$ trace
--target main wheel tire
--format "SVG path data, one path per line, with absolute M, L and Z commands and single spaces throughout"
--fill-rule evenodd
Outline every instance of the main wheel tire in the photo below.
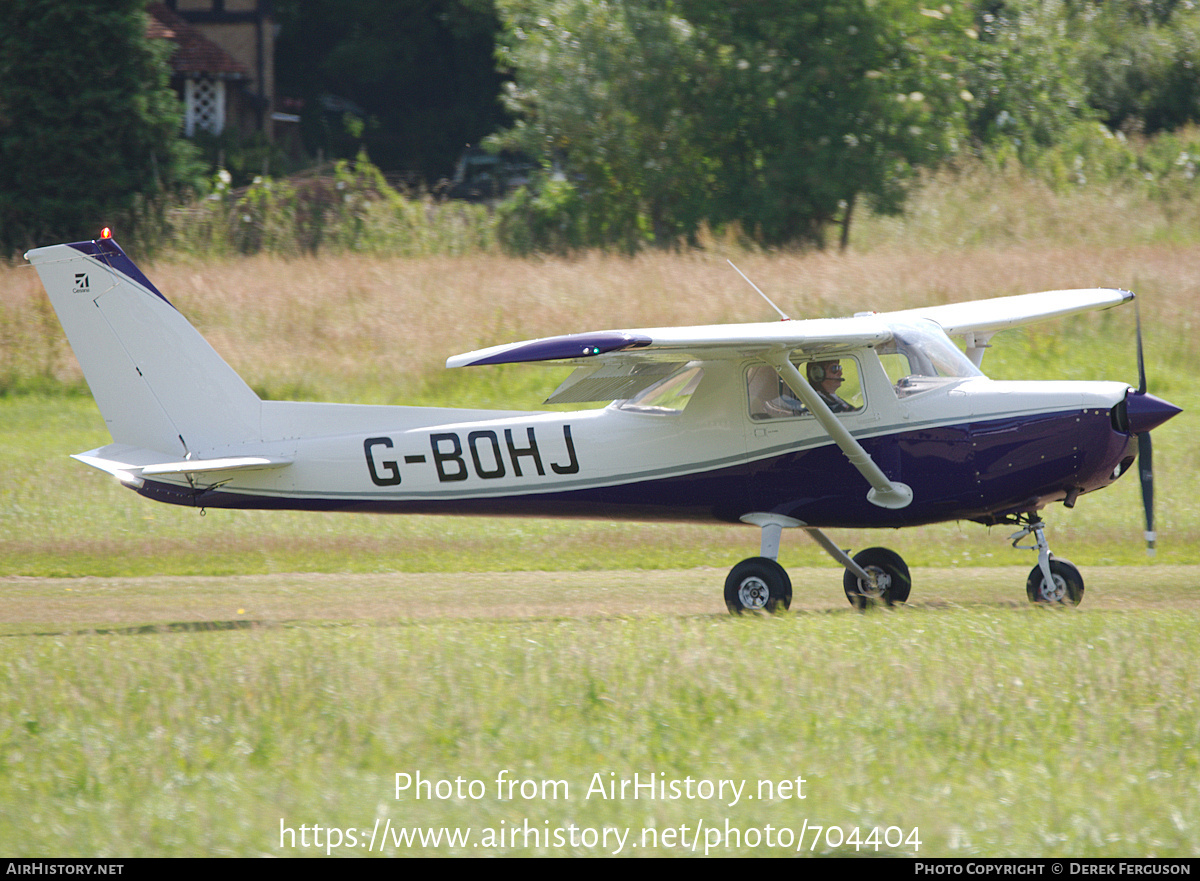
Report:
M 726 579 L 724 593 L 726 604 L 731 614 L 741 614 L 746 611 L 764 611 L 772 613 L 789 608 L 792 595 L 792 584 L 786 571 L 777 561 L 764 557 L 753 557 L 742 561 L 733 568 Z
M 853 557 L 854 562 L 868 572 L 877 575 L 877 587 L 873 589 L 848 570 L 844 573 L 844 591 L 849 602 L 857 608 L 864 608 L 874 602 L 880 602 L 889 605 L 907 602 L 911 589 L 911 578 L 908 567 L 900 556 L 887 548 L 877 547 L 863 550 Z
M 1040 566 L 1035 566 L 1030 573 L 1027 583 L 1027 596 L 1031 602 L 1040 604 L 1079 605 L 1084 593 L 1084 581 L 1078 568 L 1068 561 L 1051 556 L 1049 563 L 1053 584 L 1047 585 Z

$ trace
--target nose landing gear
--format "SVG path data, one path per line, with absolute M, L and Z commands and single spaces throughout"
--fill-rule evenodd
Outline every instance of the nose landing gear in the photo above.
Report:
M 1019 549 L 1035 550 L 1038 554 L 1038 565 L 1033 568 L 1027 580 L 1027 595 L 1031 603 L 1046 604 L 1078 605 L 1084 595 L 1084 583 L 1079 569 L 1068 561 L 1053 556 L 1044 535 L 1044 521 L 1036 514 L 1030 514 L 1016 521 L 1024 526 L 1010 537 L 1013 547 Z M 1034 538 L 1035 545 L 1020 545 L 1019 541 L 1032 534 Z

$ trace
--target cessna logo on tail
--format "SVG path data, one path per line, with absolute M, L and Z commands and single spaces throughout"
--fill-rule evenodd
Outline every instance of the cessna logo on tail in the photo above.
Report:
M 85 273 L 74 273 L 74 286 L 72 290 L 73 293 L 88 293 L 90 289 L 88 275 Z

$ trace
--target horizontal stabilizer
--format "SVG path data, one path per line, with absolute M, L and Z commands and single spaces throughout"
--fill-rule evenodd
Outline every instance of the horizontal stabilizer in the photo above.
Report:
M 292 459 L 255 456 L 231 457 L 204 460 L 197 459 L 146 466 L 140 471 L 144 475 L 166 475 L 175 474 L 179 475 L 212 472 L 245 471 L 267 470 L 284 467 L 292 463 Z
M 243 456 L 206 459 L 168 460 L 159 452 L 120 444 L 113 444 L 108 446 L 71 456 L 79 461 L 113 475 L 127 485 L 140 486 L 144 477 L 183 477 L 187 475 L 258 471 L 286 467 L 292 463 L 292 458 L 275 456 Z

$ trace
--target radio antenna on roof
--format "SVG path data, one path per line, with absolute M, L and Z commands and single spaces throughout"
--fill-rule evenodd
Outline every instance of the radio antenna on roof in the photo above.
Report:
M 735 265 L 731 260 L 727 259 L 728 263 L 781 317 L 781 320 L 789 321 L 792 319 L 782 311 L 766 294 Z

